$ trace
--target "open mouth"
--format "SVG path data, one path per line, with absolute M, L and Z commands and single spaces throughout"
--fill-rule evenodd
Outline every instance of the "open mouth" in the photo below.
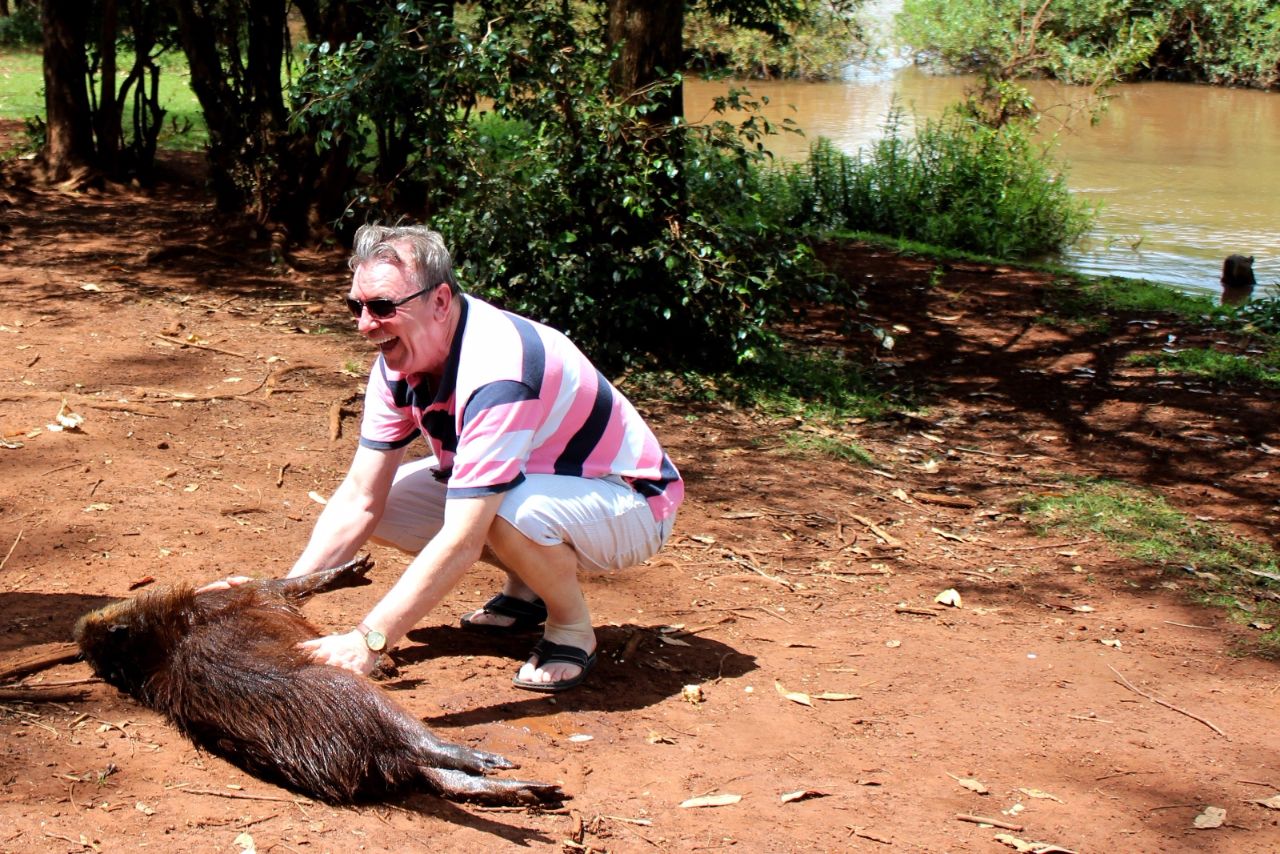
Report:
M 386 337 L 374 339 L 369 339 L 372 344 L 382 352 L 385 353 L 391 350 L 399 340 L 397 336 L 386 336 Z

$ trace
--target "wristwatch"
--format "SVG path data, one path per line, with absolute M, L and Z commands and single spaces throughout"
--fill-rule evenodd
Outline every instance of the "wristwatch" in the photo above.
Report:
M 361 634 L 368 649 L 376 653 L 380 653 L 385 649 L 387 641 L 385 635 L 381 632 L 369 628 L 362 622 L 356 627 L 357 631 Z

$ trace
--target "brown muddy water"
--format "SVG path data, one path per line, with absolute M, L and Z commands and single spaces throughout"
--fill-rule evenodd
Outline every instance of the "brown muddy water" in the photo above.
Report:
M 1254 256 L 1259 295 L 1280 290 L 1280 93 L 1167 83 L 1127 84 L 1116 88 L 1098 124 L 1091 125 L 1086 114 L 1071 109 L 1083 91 L 1046 83 L 1033 88 L 1038 104 L 1048 112 L 1042 125 L 1074 193 L 1099 207 L 1097 225 L 1086 238 L 1054 261 L 1083 272 L 1141 278 L 1167 283 L 1188 291 L 1218 293 L 1222 259 L 1234 252 Z M 776 123 L 790 117 L 804 133 L 773 136 L 767 146 L 782 160 L 803 160 L 813 139 L 823 136 L 850 155 L 884 135 L 886 119 L 895 105 L 904 113 L 906 133 L 914 122 L 936 117 L 959 99 L 971 81 L 965 77 L 931 75 L 910 67 L 863 74 L 838 82 L 753 81 L 745 84 L 686 80 L 685 113 L 692 122 L 707 117 L 713 99 L 732 86 L 745 86 L 755 98 L 768 97 L 763 114 Z

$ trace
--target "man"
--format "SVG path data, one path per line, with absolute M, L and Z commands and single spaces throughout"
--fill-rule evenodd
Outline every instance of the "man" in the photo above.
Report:
M 684 491 L 680 476 L 637 411 L 560 332 L 496 308 L 460 291 L 442 237 L 424 227 L 366 225 L 357 232 L 350 264 L 354 276 L 347 301 L 362 335 L 380 351 L 369 376 L 359 445 L 346 476 L 328 502 L 290 576 L 310 573 L 349 560 L 369 538 L 416 554 L 404 573 L 354 630 L 305 643 L 314 660 L 368 674 L 378 657 L 445 597 L 483 552 L 508 573 L 503 590 L 481 609 L 463 618 L 464 628 L 493 632 L 524 632 L 544 622 L 543 637 L 513 679 L 517 687 L 550 693 L 579 685 L 596 661 L 596 640 L 577 570 L 619 569 L 642 562 L 658 551 L 669 535 Z M 406 448 L 421 433 L 429 443 L 432 457 L 404 463 Z

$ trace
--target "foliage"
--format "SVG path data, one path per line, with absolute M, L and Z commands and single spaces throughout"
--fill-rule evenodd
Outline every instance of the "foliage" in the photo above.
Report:
M 1271 336 L 1280 336 L 1280 296 L 1274 295 L 1268 295 L 1251 301 L 1237 310 L 1236 315 L 1237 319 L 1244 324 L 1247 331 L 1259 332 Z
M 1088 322 L 1097 315 L 1115 312 L 1141 313 L 1158 312 L 1175 316 L 1183 320 L 1197 321 L 1208 318 L 1224 324 L 1231 312 L 1218 306 L 1208 296 L 1190 294 L 1162 284 L 1135 279 L 1110 277 L 1096 278 L 1084 278 L 1076 276 L 1065 276 L 1056 282 L 1050 293 L 1051 308 L 1057 314 L 1078 322 Z
M 629 372 L 623 380 L 624 387 L 641 397 L 682 402 L 727 403 L 756 411 L 772 417 L 795 419 L 831 426 L 844 424 L 851 419 L 877 418 L 907 402 L 893 400 L 885 383 L 866 367 L 853 361 L 844 352 L 807 348 L 786 344 L 769 352 L 756 361 L 736 368 L 730 372 L 698 372 L 649 369 Z
M 736 125 L 722 119 L 700 127 L 652 122 L 648 117 L 679 78 L 657 82 L 643 99 L 621 98 L 608 87 L 615 54 L 604 45 L 602 30 L 583 25 L 581 8 L 513 5 L 502 19 L 477 19 L 474 26 L 424 14 L 412 3 L 400 3 L 397 15 L 379 20 L 377 37 L 335 48 L 313 47 L 309 67 L 299 80 L 297 122 L 324 148 L 345 139 L 356 165 L 374 176 L 347 205 L 348 221 L 408 214 L 441 230 L 454 251 L 463 282 L 501 305 L 564 330 L 605 366 L 641 363 L 724 365 L 754 358 L 771 343 L 767 327 L 793 299 L 817 286 L 808 250 L 772 233 L 737 200 L 750 163 L 764 156 L 762 138 L 773 129 L 752 113 Z M 735 94 L 720 104 L 721 115 L 751 105 Z M 731 209 L 716 205 L 721 199 L 735 199 Z
M 952 68 L 981 72 L 1004 69 L 997 79 L 1044 75 L 1075 83 L 1095 84 L 1109 79 L 1186 79 L 1273 88 L 1280 79 L 1280 10 L 1265 0 L 1167 0 L 1156 4 L 1122 0 L 1048 0 L 1036 5 L 1010 0 L 905 0 L 897 25 L 900 39 Z
M 31 2 L 13 8 L 12 13 L 0 18 L 0 47 L 40 48 L 43 38 L 39 3 Z
M 1280 614 L 1273 597 L 1280 584 L 1276 581 L 1280 558 L 1272 548 L 1233 534 L 1217 526 L 1189 519 L 1156 494 L 1115 480 L 1084 479 L 1065 493 L 1028 496 L 1020 509 L 1029 515 L 1042 534 L 1053 528 L 1081 532 L 1093 532 L 1136 559 L 1171 567 L 1207 581 L 1225 595 L 1224 600 L 1248 619 Z M 1280 630 L 1274 630 L 1262 638 L 1262 644 L 1280 653 Z M 1257 598 L 1253 604 L 1241 609 L 1240 597 Z
M 783 23 L 780 37 L 755 28 L 735 26 L 726 14 L 716 14 L 705 8 L 693 9 L 687 17 L 684 38 L 690 68 L 704 72 L 725 71 L 737 77 L 766 79 L 776 77 L 822 80 L 837 78 L 847 64 L 861 58 L 867 49 L 854 16 L 859 4 L 841 0 L 800 0 L 795 18 Z
M 1133 363 L 1154 366 L 1161 372 L 1195 376 L 1225 384 L 1259 385 L 1280 388 L 1280 352 L 1274 349 L 1257 358 L 1248 355 L 1228 353 L 1211 349 L 1190 348 L 1167 352 L 1139 354 L 1132 357 Z
M 1005 258 L 1023 258 L 1058 250 L 1073 242 L 1088 229 L 1091 218 L 1086 205 L 1071 198 L 1064 179 L 1047 152 L 1032 141 L 1029 125 L 1018 121 L 993 129 L 953 112 L 918 129 L 912 138 L 902 136 L 900 112 L 890 114 L 886 135 L 865 152 L 848 157 L 824 139 L 813 144 L 807 163 L 784 165 L 761 175 L 762 193 L 773 207 L 772 217 L 798 228 L 817 230 L 863 230 Z

